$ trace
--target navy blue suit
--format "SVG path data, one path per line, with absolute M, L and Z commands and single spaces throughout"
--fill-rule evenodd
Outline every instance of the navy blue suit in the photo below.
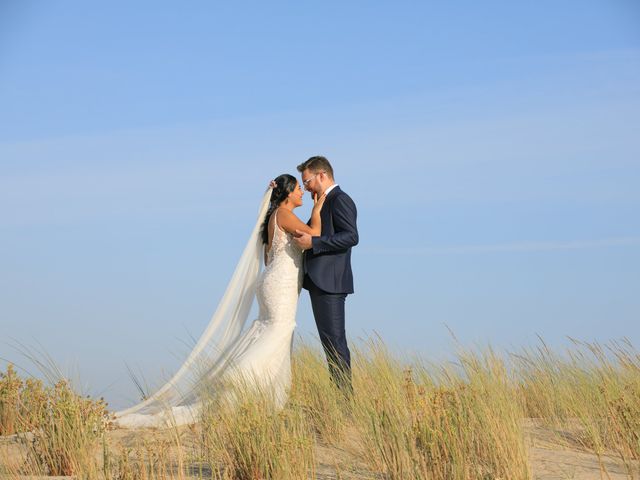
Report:
M 322 227 L 320 236 L 312 237 L 312 248 L 306 251 L 304 257 L 304 278 L 303 287 L 309 291 L 313 311 L 320 338 L 328 360 L 330 372 L 334 382 L 347 393 L 351 393 L 351 373 L 350 352 L 347 344 L 345 328 L 345 300 L 347 295 L 354 292 L 351 264 L 351 248 L 357 244 L 359 240 L 356 222 L 357 212 L 354 201 L 336 185 L 327 195 L 321 213 Z

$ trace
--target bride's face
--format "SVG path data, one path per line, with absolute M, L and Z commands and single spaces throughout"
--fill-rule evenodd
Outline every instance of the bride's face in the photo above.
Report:
M 288 195 L 288 198 L 292 203 L 295 209 L 303 204 L 303 193 L 304 193 L 299 183 L 297 183 L 293 191 Z

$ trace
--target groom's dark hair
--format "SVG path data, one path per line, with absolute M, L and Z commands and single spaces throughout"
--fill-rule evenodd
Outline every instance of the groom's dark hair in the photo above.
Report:
M 314 173 L 322 171 L 325 171 L 329 177 L 333 180 L 334 176 L 333 173 L 333 169 L 326 157 L 322 156 L 313 156 L 306 161 L 299 165 L 297 167 L 298 172 L 302 172 L 307 169 Z

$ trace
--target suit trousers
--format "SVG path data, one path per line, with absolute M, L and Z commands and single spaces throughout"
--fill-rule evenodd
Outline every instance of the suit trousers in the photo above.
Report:
M 345 327 L 345 301 L 347 294 L 335 294 L 326 292 L 318 287 L 307 277 L 305 284 L 308 286 L 313 313 L 322 345 L 326 355 L 332 380 L 336 386 L 342 390 L 346 395 L 350 395 L 352 391 L 351 371 L 350 352 L 347 343 Z

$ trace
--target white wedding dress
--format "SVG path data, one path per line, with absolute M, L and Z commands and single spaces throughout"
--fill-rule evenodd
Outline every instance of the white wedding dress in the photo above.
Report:
M 273 392 L 277 406 L 282 407 L 287 399 L 291 381 L 291 350 L 297 305 L 302 283 L 302 252 L 293 241 L 293 236 L 280 229 L 277 222 L 277 210 L 274 214 L 274 231 L 265 269 L 260 274 L 260 261 L 263 249 L 259 230 L 266 213 L 271 193 L 270 188 L 265 194 L 254 230 L 225 294 L 207 328 L 178 372 L 152 396 L 133 407 L 116 413 L 116 424 L 122 427 L 158 427 L 198 422 L 201 394 L 205 389 L 208 395 L 226 395 L 229 381 L 252 382 Z M 255 297 L 258 302 L 260 315 L 247 330 L 242 330 Z

